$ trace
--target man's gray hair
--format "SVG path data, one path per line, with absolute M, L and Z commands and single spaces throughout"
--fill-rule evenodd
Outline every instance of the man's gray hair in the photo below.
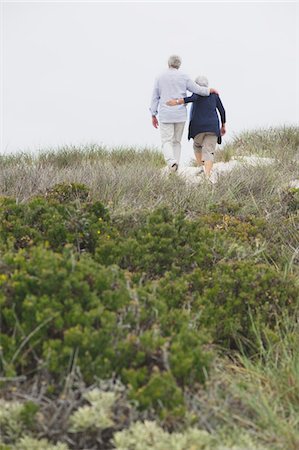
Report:
M 198 76 L 195 80 L 195 82 L 199 85 L 203 87 L 208 87 L 209 83 L 207 77 L 203 76 Z
M 168 66 L 176 69 L 180 69 L 179 68 L 181 65 L 181 58 L 177 55 L 171 55 L 168 60 Z

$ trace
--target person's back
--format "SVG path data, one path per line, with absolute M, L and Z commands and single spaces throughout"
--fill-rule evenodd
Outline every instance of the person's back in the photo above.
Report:
M 153 116 L 157 116 L 159 107 L 159 121 L 163 123 L 174 123 L 185 122 L 187 118 L 186 105 L 178 105 L 173 108 L 168 106 L 165 102 L 170 98 L 177 98 L 186 97 L 188 91 L 201 95 L 209 96 L 210 92 L 210 89 L 206 87 L 202 87 L 193 82 L 190 77 L 174 67 L 169 67 L 166 71 L 161 74 L 156 80 L 153 92 L 152 100 L 150 109 Z
M 186 121 L 187 113 L 185 104 L 183 105 L 179 105 L 174 108 L 166 105 L 166 101 L 170 98 L 177 98 L 186 97 L 187 93 L 187 84 L 189 77 L 185 74 L 178 70 L 173 68 L 169 68 L 169 69 L 159 76 L 157 80 L 157 85 L 159 93 L 159 116 L 160 122 L 169 123 L 174 123 Z
M 219 136 L 220 136 L 219 118 L 218 119 L 217 108 L 222 118 L 224 113 L 224 109 L 221 100 L 217 94 L 212 94 L 208 97 L 202 97 L 194 94 L 189 98 L 193 100 L 192 110 L 190 114 L 190 123 L 189 128 L 188 139 L 193 138 L 199 133 L 206 132 L 212 132 Z M 226 119 L 223 119 L 224 124 Z

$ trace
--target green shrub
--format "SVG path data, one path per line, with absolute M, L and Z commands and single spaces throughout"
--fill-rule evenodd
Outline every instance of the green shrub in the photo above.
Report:
M 299 291 L 295 276 L 282 274 L 269 265 L 248 260 L 235 261 L 223 260 L 215 264 L 213 268 L 207 270 L 196 268 L 192 273 L 181 276 L 174 273 L 168 273 L 155 284 L 147 286 L 152 303 L 152 310 L 148 310 L 147 319 L 159 324 L 162 333 L 166 336 L 174 334 L 178 336 L 183 333 L 187 324 L 192 333 L 191 339 L 195 338 L 202 344 L 201 349 L 210 342 L 222 345 L 226 348 L 236 348 L 240 343 L 240 339 L 248 350 L 250 346 L 254 349 L 258 344 L 255 328 L 259 325 L 264 332 L 264 338 L 280 326 L 280 319 L 285 313 L 296 314 L 298 306 Z M 185 354 L 187 366 L 188 344 L 181 352 Z M 205 359 L 208 355 L 206 351 L 202 360 L 203 368 Z M 180 345 L 184 342 L 182 338 Z
M 130 428 L 115 433 L 113 440 L 116 450 L 208 450 L 266 450 L 267 447 L 256 445 L 250 434 L 240 433 L 233 439 L 229 437 L 222 438 L 215 435 L 204 430 L 193 428 L 188 428 L 182 432 L 178 432 L 170 433 L 164 430 L 155 422 L 145 421 L 144 423 L 138 422 L 132 424 Z
M 7 445 L 0 442 L 0 450 L 13 450 L 12 447 Z
M 81 407 L 73 413 L 70 419 L 70 426 L 69 431 L 73 433 L 100 429 L 100 430 L 108 428 L 114 425 L 112 408 L 116 400 L 116 395 L 112 392 L 104 392 L 94 388 L 93 390 L 85 394 L 84 397 L 90 404 Z
M 226 256 L 232 256 L 230 248 L 237 243 L 248 253 L 252 252 L 251 245 L 255 246 L 255 240 L 261 238 L 265 226 L 263 221 L 250 217 L 242 220 L 226 215 L 214 214 L 206 215 L 194 220 L 187 220 L 183 214 L 174 215 L 166 208 L 156 210 L 148 216 L 146 223 L 141 225 L 137 230 L 127 231 L 124 236 L 121 230 L 114 240 L 107 241 L 104 236 L 103 241 L 98 241 L 95 257 L 97 261 L 105 265 L 116 264 L 125 269 L 137 273 L 145 279 L 161 277 L 168 271 L 175 271 L 179 273 L 190 272 L 196 267 L 211 268 L 214 263 Z
M 14 443 L 17 439 L 21 437 L 25 431 L 33 430 L 35 422 L 35 416 L 39 408 L 35 403 L 29 402 L 24 403 L 7 401 L 0 399 L 0 421 L 1 439 L 9 443 Z
M 203 277 L 201 272 L 195 271 L 190 278 L 191 288 L 199 293 L 195 305 L 201 309 L 201 322 L 211 331 L 214 341 L 222 344 L 229 348 L 236 345 L 237 341 L 241 338 L 246 345 L 257 345 L 253 322 L 274 329 L 278 326 L 284 310 L 295 313 L 298 303 L 298 290 L 294 276 L 283 277 L 281 273 L 266 264 L 255 264 L 249 261 L 237 261 L 229 263 L 225 262 L 217 264 L 212 272 Z
M 266 223 L 264 219 L 255 216 L 237 217 L 234 216 L 232 210 L 230 214 L 226 212 L 218 213 L 211 213 L 207 215 L 203 215 L 200 219 L 200 223 L 207 226 L 212 229 L 215 233 L 224 235 L 227 240 L 232 238 L 237 240 L 241 243 L 253 243 L 256 238 L 261 239 L 266 229 Z M 218 210 L 222 208 L 219 205 Z
M 91 382 L 95 376 L 105 378 L 115 374 L 132 387 L 132 396 L 140 401 L 140 408 L 146 407 L 145 397 L 149 398 L 148 389 L 153 397 L 151 408 L 159 408 L 159 398 L 168 395 L 168 391 L 162 394 L 155 376 L 157 370 L 161 371 L 161 379 L 172 379 L 175 392 L 181 392 L 178 387 L 204 381 L 203 372 L 208 370 L 212 355 L 202 347 L 207 340 L 196 326 L 188 330 L 193 318 L 177 309 L 169 310 L 162 299 L 155 301 L 149 289 L 130 287 L 128 275 L 115 266 L 104 267 L 95 262 L 88 254 L 83 255 L 77 260 L 71 248 L 66 248 L 59 254 L 41 246 L 21 250 L 17 253 L 10 252 L 5 255 L 6 273 L 2 278 L 2 292 L 1 303 L 3 319 L 1 332 L 3 351 L 2 367 L 7 376 L 35 371 L 40 368 L 47 369 L 57 381 L 62 380 L 72 366 L 79 366 L 86 381 Z M 165 402 L 163 414 L 174 409 Z M 167 324 L 170 317 L 174 319 L 174 324 L 171 328 Z M 136 394 L 141 389 L 145 389 L 142 397 Z M 166 382 L 161 385 L 162 391 L 166 388 Z
M 52 249 L 61 251 L 66 244 L 71 244 L 80 252 L 84 251 L 93 252 L 100 234 L 110 229 L 109 224 L 109 215 L 107 209 L 99 202 L 90 203 L 77 201 L 70 201 L 62 203 L 56 199 L 52 200 L 51 196 L 47 199 L 39 197 L 32 199 L 28 204 L 17 204 L 14 199 L 6 198 L 2 199 L 0 206 L 0 238 L 5 249 L 12 246 L 16 249 L 30 247 L 43 242 L 47 243 Z
M 169 433 L 165 431 L 158 425 L 154 422 L 146 421 L 144 423 L 138 422 L 135 423 L 128 429 L 115 433 L 113 442 L 117 450 L 183 450 L 187 449 L 198 450 L 206 450 L 210 448 L 206 446 L 211 442 L 209 434 L 203 430 L 189 429 L 184 433 Z
M 24 436 L 17 442 L 16 446 L 11 450 L 69 450 L 69 448 L 66 444 L 62 443 L 53 444 L 48 441 L 49 440 L 43 439 L 36 439 L 29 436 Z
M 116 264 L 144 278 L 157 278 L 170 270 L 179 269 L 181 273 L 190 271 L 195 267 L 209 267 L 218 260 L 228 255 L 232 256 L 230 248 L 238 243 L 248 253 L 257 238 L 261 240 L 265 225 L 262 221 L 249 217 L 245 219 L 237 219 L 232 216 L 217 214 L 206 215 L 192 221 L 185 219 L 183 214 L 175 215 L 165 208 L 152 212 L 145 221 L 131 229 L 123 229 L 120 223 L 111 224 L 108 211 L 101 202 L 72 201 L 71 195 L 60 201 L 60 197 L 36 198 L 25 204 L 18 204 L 12 199 L 2 199 L 0 207 L 0 238 L 5 249 L 12 247 L 16 249 L 30 247 L 43 242 L 56 251 L 61 251 L 65 245 L 71 244 L 79 252 L 96 253 L 95 259 L 102 264 L 107 265 Z
M 85 201 L 89 194 L 89 189 L 84 184 L 74 183 L 60 183 L 62 184 L 57 184 L 50 189 L 47 190 L 46 195 L 48 198 L 56 200 L 60 203 L 68 203 L 72 201 L 77 200 Z
M 183 217 L 174 217 L 167 209 L 161 209 L 149 215 L 147 219 L 147 223 L 124 238 L 120 236 L 115 245 L 109 244 L 109 252 L 110 254 L 107 260 L 107 253 L 103 245 L 99 247 L 96 253 L 96 258 L 99 262 L 107 264 L 115 263 L 122 267 L 134 272 L 145 272 L 147 277 L 160 275 L 171 268 L 172 264 L 175 264 L 181 240 L 184 239 L 180 234 Z M 189 252 L 186 246 L 182 251 Z
M 66 249 L 61 255 L 40 247 L 35 247 L 28 251 L 22 250 L 15 254 L 7 254 L 5 260 L 8 274 L 3 282 L 3 292 L 1 302 L 3 319 L 2 328 L 4 360 L 13 363 L 18 371 L 22 372 L 36 368 L 36 353 L 39 358 L 39 364 L 47 364 L 52 372 L 64 376 L 75 349 L 79 350 L 77 361 L 86 377 L 103 376 L 112 370 L 114 350 L 114 345 L 126 332 L 121 326 L 117 327 L 118 311 L 131 301 L 124 276 L 117 267 L 105 268 L 98 265 L 86 254 L 77 262 L 71 250 Z M 111 337 L 115 333 L 115 341 Z
M 169 372 L 160 372 L 157 368 L 150 378 L 147 384 L 134 391 L 132 391 L 130 397 L 138 402 L 139 409 L 146 410 L 152 409 L 158 412 L 161 419 L 167 419 L 169 422 L 172 418 L 176 419 L 184 416 L 186 411 L 185 408 L 184 399 L 182 390 L 178 387 L 174 378 Z
M 189 329 L 186 327 L 181 329 L 179 333 L 172 340 L 169 351 L 169 362 L 171 371 L 176 379 L 182 385 L 194 386 L 197 383 L 204 383 L 212 358 L 212 353 L 208 351 L 204 346 L 208 340 L 207 336 L 193 329 Z

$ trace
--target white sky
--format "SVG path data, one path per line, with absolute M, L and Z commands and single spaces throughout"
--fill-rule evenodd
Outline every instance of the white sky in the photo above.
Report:
M 211 86 L 218 89 L 227 113 L 228 138 L 244 129 L 299 123 L 299 5 L 293 2 L 265 3 L 224 2 L 220 3 L 178 2 L 119 2 L 1 2 L 1 87 L 1 153 L 47 148 L 60 145 L 95 143 L 107 145 L 160 146 L 160 133 L 151 126 L 149 109 L 154 78 L 166 68 L 169 55 L 175 53 L 181 55 L 183 61 L 181 69 L 193 78 L 201 74 L 208 76 Z M 188 161 L 192 156 L 192 144 L 187 142 L 187 125 L 183 139 L 183 160 Z

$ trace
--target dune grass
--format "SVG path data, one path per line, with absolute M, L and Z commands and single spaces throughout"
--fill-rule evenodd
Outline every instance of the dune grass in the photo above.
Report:
M 248 131 L 243 131 L 232 139 L 232 141 L 225 145 L 222 151 L 218 152 L 217 157 L 217 161 L 229 161 L 232 157 L 256 155 L 262 157 L 274 158 L 281 162 L 291 162 L 294 160 L 298 161 L 299 156 L 299 138 L 298 127 L 294 126 L 288 127 L 279 127 L 275 128 L 259 129 Z
M 143 221 L 149 212 L 160 206 L 169 208 L 172 212 L 182 212 L 190 219 L 211 213 L 239 218 L 257 217 L 265 224 L 262 238 L 256 239 L 256 250 L 264 261 L 276 269 L 283 276 L 290 273 L 296 276 L 299 284 L 299 218 L 298 214 L 299 198 L 297 190 L 290 189 L 290 181 L 299 178 L 299 129 L 294 127 L 243 132 L 231 141 L 217 155 L 217 160 L 226 162 L 239 156 L 255 155 L 274 159 L 273 164 L 254 167 L 245 164 L 228 173 L 222 174 L 215 185 L 204 183 L 197 185 L 190 184 L 175 174 L 165 176 L 163 169 L 165 165 L 162 155 L 157 149 L 118 148 L 111 150 L 95 145 L 80 147 L 72 146 L 42 151 L 34 155 L 25 153 L 0 156 L 0 195 L 13 197 L 18 202 L 25 202 L 36 196 L 44 195 L 57 183 L 83 183 L 88 187 L 90 200 L 99 200 L 108 207 L 113 223 L 123 223 L 127 228 Z M 282 318 L 279 338 L 268 330 L 260 330 L 254 317 L 257 346 L 250 357 L 242 352 L 242 341 L 237 350 L 229 353 L 221 348 L 204 386 L 199 387 L 196 394 L 185 392 L 190 424 L 208 432 L 214 442 L 204 450 L 235 449 L 297 450 L 299 446 L 299 334 L 297 316 L 286 316 Z M 49 404 L 53 411 L 60 411 L 66 423 L 73 409 L 79 405 L 81 396 L 86 389 L 79 374 L 72 385 L 63 391 L 61 398 L 51 399 L 44 387 L 39 387 L 39 381 L 32 381 L 30 395 L 28 391 L 20 393 L 18 382 L 17 389 L 8 392 L 9 399 L 39 399 L 41 417 L 49 415 Z M 59 430 L 61 417 L 57 415 L 55 425 L 57 433 L 55 439 L 63 437 L 63 429 Z M 149 418 L 134 411 L 132 421 Z M 50 436 L 52 431 L 44 422 L 45 435 Z
M 275 162 L 269 166 L 251 167 L 246 165 L 222 176 L 220 180 L 214 188 L 205 185 L 197 186 L 190 186 L 176 176 L 165 177 L 161 170 L 165 165 L 161 152 L 156 149 L 117 148 L 112 151 L 95 144 L 81 148 L 71 146 L 58 149 L 42 151 L 34 155 L 25 153 L 0 156 L 0 195 L 16 197 L 20 201 L 25 201 L 33 196 L 43 194 L 54 185 L 61 182 L 76 182 L 86 184 L 91 190 L 92 197 L 111 204 L 115 212 L 151 209 L 158 204 L 165 204 L 174 209 L 187 209 L 191 213 L 199 213 L 209 209 L 211 204 L 222 201 L 242 203 L 241 210 L 245 212 L 257 212 L 268 215 L 283 208 L 281 193 L 288 185 L 290 181 L 298 177 L 299 169 L 298 151 L 299 133 L 298 128 L 287 128 L 270 130 L 258 130 L 251 133 L 245 132 L 228 144 L 218 154 L 217 158 L 227 161 L 233 156 L 244 155 L 256 155 L 276 158 Z
M 198 424 L 202 427 L 208 423 L 210 427 L 210 432 L 226 436 L 245 433 L 264 446 L 273 450 L 296 450 L 299 446 L 299 334 L 298 325 L 290 317 L 285 317 L 282 325 L 280 339 L 271 342 L 270 334 L 267 345 L 261 344 L 255 355 L 250 358 L 238 352 L 216 362 L 213 373 L 207 382 L 205 389 L 200 391 L 196 397 L 189 400 L 198 419 Z M 260 330 L 256 329 L 256 333 L 260 336 Z

